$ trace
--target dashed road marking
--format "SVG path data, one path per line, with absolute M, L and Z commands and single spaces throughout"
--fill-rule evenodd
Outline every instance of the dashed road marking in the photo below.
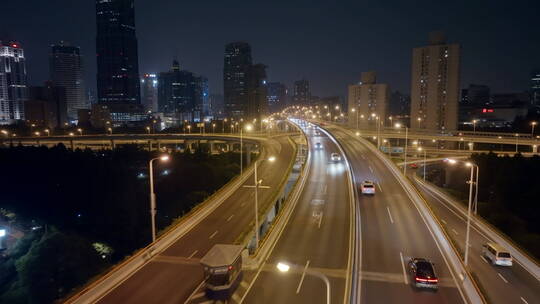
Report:
M 305 277 L 306 271 L 309 265 L 310 261 L 311 260 L 307 260 L 306 264 L 303 271 L 302 275 L 297 288 L 296 293 L 297 294 L 299 293 L 303 282 Z
M 371 172 L 373 173 L 374 172 L 371 166 L 368 166 Z
M 229 222 L 234 216 L 234 214 L 230 216 L 226 221 Z
M 379 182 L 377 182 L 378 187 L 381 192 L 383 192 L 383 190 Z
M 520 298 L 523 303 L 528 304 L 528 302 L 522 297 Z
M 446 225 L 448 223 L 443 219 L 440 220 Z
M 497 273 L 500 278 L 506 283 L 508 283 L 508 281 L 499 273 Z
M 210 235 L 209 239 L 211 239 L 218 233 L 217 229 L 212 235 Z
M 388 215 L 392 224 L 394 224 L 394 223 L 391 213 L 389 209 L 389 207 L 387 207 L 387 209 Z
M 456 235 L 460 235 L 459 234 L 455 229 L 451 229 L 453 233 L 455 233 Z
M 188 258 L 189 259 L 191 259 L 198 251 L 199 250 L 195 250 Z
M 400 252 L 400 256 L 402 267 L 403 272 L 403 276 L 405 284 L 408 284 L 407 274 L 406 271 L 405 264 L 402 252 Z

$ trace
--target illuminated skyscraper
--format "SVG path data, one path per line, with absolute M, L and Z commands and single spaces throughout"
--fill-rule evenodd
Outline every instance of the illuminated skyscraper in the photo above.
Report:
M 411 128 L 424 129 L 443 132 L 453 131 L 457 129 L 458 117 L 458 104 L 460 89 L 460 44 L 447 44 L 446 39 L 442 33 L 438 32 L 434 32 L 430 34 L 430 45 L 413 49 L 412 73 L 411 96 Z
M 531 103 L 534 105 L 540 105 L 540 69 L 531 72 Z
M 139 82 L 137 41 L 135 29 L 134 0 L 96 0 L 96 15 L 97 29 L 96 46 L 97 66 L 98 70 L 97 75 L 98 99 L 99 103 L 140 103 L 140 87 Z
M 376 83 L 376 75 L 374 71 L 361 73 L 361 83 L 349 86 L 348 105 L 349 125 L 352 127 L 368 128 L 369 127 L 373 129 L 377 128 L 377 123 L 381 123 L 380 127 L 382 127 L 389 123 L 387 114 L 389 105 L 390 92 L 389 87 L 387 84 Z
M 158 79 L 156 74 L 145 74 L 141 80 L 142 92 L 142 103 L 144 107 L 145 111 L 156 112 L 158 111 Z
M 4 43 L 0 40 L 0 124 L 8 124 L 24 119 L 24 102 L 27 98 L 27 84 L 24 52 L 20 44 L 16 42 L 10 42 Z
M 245 42 L 233 42 L 225 46 L 224 65 L 224 72 L 223 76 L 224 84 L 224 92 L 225 112 L 228 117 L 242 117 L 247 114 L 248 100 L 248 75 L 252 64 L 251 49 L 250 45 Z

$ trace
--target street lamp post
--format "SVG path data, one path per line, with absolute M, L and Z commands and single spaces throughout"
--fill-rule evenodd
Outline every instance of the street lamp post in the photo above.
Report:
M 516 153 L 518 153 L 518 145 L 519 135 L 517 132 L 515 135 L 516 139 L 515 152 Z
M 475 200 L 477 200 L 478 186 L 478 178 L 479 170 L 478 165 L 471 162 L 466 162 L 465 165 L 470 168 L 470 178 L 467 182 L 469 185 L 469 195 L 467 215 L 467 222 L 466 235 L 465 246 L 464 263 L 466 267 L 468 264 L 469 249 L 470 237 L 471 215 L 472 208 L 473 194 L 473 184 L 476 184 L 476 189 Z M 448 163 L 456 165 L 457 161 L 453 159 L 448 159 Z M 476 170 L 476 181 L 474 181 L 475 168 Z
M 258 190 L 262 181 L 262 180 L 258 181 L 258 173 L 257 169 L 258 167 L 258 163 L 262 161 L 262 159 L 260 160 L 255 161 L 254 166 L 254 193 L 255 201 L 254 199 L 255 205 L 255 252 L 258 248 L 259 242 L 259 230 L 258 211 Z M 275 161 L 275 157 L 271 156 L 267 160 L 271 162 Z
M 50 136 L 50 130 L 49 129 L 45 129 L 44 132 L 46 132 L 48 137 Z
M 331 292 L 329 279 L 322 273 L 321 272 L 310 269 L 307 268 L 308 264 L 307 266 L 303 268 L 299 266 L 292 264 L 293 265 L 283 262 L 279 262 L 276 266 L 279 271 L 283 273 L 289 272 L 288 271 L 292 268 L 293 268 L 299 272 L 303 270 L 305 273 L 319 278 L 325 283 L 326 287 L 326 304 L 330 304 Z
M 407 159 L 407 155 L 408 137 L 408 127 L 404 125 L 403 127 L 405 128 L 405 139 L 404 156 L 404 175 L 406 175 L 407 163 L 406 165 Z M 400 123 L 396 123 L 395 126 L 397 129 L 401 128 L 401 124 Z
M 163 156 L 151 159 L 149 162 L 149 173 L 150 195 L 150 206 L 151 222 L 152 238 L 152 242 L 154 242 L 156 238 L 156 228 L 155 224 L 156 206 L 156 198 L 154 190 L 153 171 L 153 161 L 158 160 L 165 161 L 169 160 L 169 156 L 167 155 L 163 155 Z
M 240 127 L 240 159 L 241 175 L 243 172 L 243 127 Z M 247 132 L 252 130 L 252 126 L 253 125 L 249 124 L 245 126 Z
M 423 152 L 423 179 L 425 182 L 426 178 L 426 149 L 422 148 L 423 147 L 418 147 L 417 150 L 421 152 L 422 150 Z
M 533 140 L 534 136 L 534 129 L 537 123 L 538 122 L 535 121 L 531 122 L 531 137 Z
M 110 127 L 109 126 L 107 130 L 109 133 L 109 135 L 112 135 L 112 128 Z
M 78 129 L 77 130 L 82 137 L 83 132 L 84 131 L 80 128 Z

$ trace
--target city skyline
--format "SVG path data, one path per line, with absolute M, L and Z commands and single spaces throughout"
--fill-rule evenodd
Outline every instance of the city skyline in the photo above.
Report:
M 410 60 L 412 48 L 422 46 L 429 31 L 440 29 L 446 31 L 450 43 L 462 44 L 462 72 L 461 89 L 471 83 L 489 85 L 494 92 L 513 92 L 527 90 L 530 72 L 540 65 L 537 54 L 540 49 L 540 43 L 530 38 L 536 36 L 538 30 L 534 27 L 533 18 L 526 17 L 533 12 L 526 4 L 513 4 L 511 8 L 497 2 L 489 7 L 472 4 L 466 7 L 455 4 L 426 4 L 412 16 L 422 17 L 421 23 L 407 16 L 411 9 L 398 4 L 391 6 L 376 3 L 370 16 L 353 16 L 347 11 L 355 9 L 359 4 L 343 4 L 337 7 L 316 3 L 308 9 L 315 14 L 299 17 L 296 13 L 306 5 L 294 4 L 279 12 L 280 26 L 275 28 L 266 24 L 276 16 L 277 8 L 270 7 L 260 13 L 257 20 L 237 18 L 237 22 L 223 23 L 224 16 L 238 17 L 246 10 L 253 9 L 253 3 L 242 6 L 235 12 L 219 3 L 210 8 L 195 4 L 186 4 L 180 7 L 195 16 L 205 11 L 212 21 L 207 24 L 192 23 L 198 27 L 180 27 L 167 15 L 179 8 L 180 4 L 163 4 L 158 7 L 136 0 L 137 36 L 139 40 L 139 74 L 160 72 L 167 69 L 169 59 L 176 55 L 183 60 L 179 63 L 189 69 L 208 76 L 211 93 L 222 93 L 222 48 L 229 41 L 246 40 L 257 52 L 257 58 L 268 65 L 268 80 L 282 82 L 290 86 L 296 80 L 304 77 L 312 82 L 313 94 L 319 96 L 346 95 L 347 85 L 355 83 L 361 70 L 375 70 L 395 90 L 410 92 Z M 10 15 L 1 21 L 2 35 L 20 41 L 25 47 L 29 84 L 36 85 L 47 79 L 46 49 L 51 43 L 67 39 L 80 48 L 86 60 L 84 81 L 95 90 L 96 65 L 94 43 L 95 36 L 94 3 L 62 4 L 62 14 L 56 13 L 58 21 L 48 23 L 46 31 L 38 36 L 31 33 L 36 27 L 34 23 L 41 21 L 38 17 L 21 26 Z M 367 22 L 388 13 L 391 17 L 383 28 L 384 36 L 365 33 L 372 42 L 367 46 L 358 47 L 359 40 L 346 38 Z M 31 5 L 45 12 L 56 9 L 61 4 L 52 2 L 43 8 L 39 2 Z M 504 22 L 508 15 L 519 12 L 522 16 L 519 23 L 508 24 Z M 26 3 L 13 8 L 9 2 L 6 9 L 16 11 L 30 9 Z M 68 27 L 61 25 L 69 15 L 79 21 Z M 337 70 L 337 76 L 330 79 L 324 75 Z M 331 25 L 321 21 L 332 17 L 336 21 Z M 403 26 L 411 30 L 404 32 L 391 30 Z M 444 18 L 463 21 L 450 24 Z M 474 13 L 481 13 L 485 18 L 473 18 Z M 249 28 L 241 27 L 246 21 L 250 24 Z M 288 68 L 294 62 L 295 70 Z M 171 39 L 180 35 L 184 39 Z M 472 26 L 476 31 L 467 31 Z M 334 45 L 341 45 L 338 51 Z M 495 66 L 489 62 L 499 62 Z

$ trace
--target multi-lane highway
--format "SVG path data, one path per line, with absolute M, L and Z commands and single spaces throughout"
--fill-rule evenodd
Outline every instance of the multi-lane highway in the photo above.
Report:
M 361 288 L 360 299 L 362 303 L 464 303 L 464 298 L 456 283 L 456 279 L 451 272 L 437 244 L 412 201 L 397 180 L 376 155 L 359 141 L 354 139 L 348 134 L 338 129 L 330 127 L 329 129 L 342 145 L 349 160 L 357 183 L 367 179 L 375 182 L 377 193 L 372 197 L 360 196 L 357 202 L 360 206 L 362 251 L 361 256 Z M 439 277 L 439 290 L 435 292 L 414 289 L 410 284 L 410 278 L 407 272 L 407 261 L 413 257 L 421 257 L 430 259 L 434 264 Z
M 492 266 L 487 259 L 481 256 L 481 246 L 491 240 L 478 229 L 473 226 L 471 230 L 470 239 L 471 243 L 469 257 L 469 262 L 471 269 L 475 274 L 480 284 L 485 291 L 490 303 L 497 304 L 518 303 L 525 304 L 540 303 L 540 281 L 532 275 L 517 262 L 511 267 Z M 455 240 L 460 249 L 464 250 L 464 246 L 466 230 L 466 218 L 462 216 L 459 211 L 434 192 L 418 183 L 417 184 L 425 198 L 430 204 L 435 213 Z
M 216 243 L 231 244 L 254 221 L 253 216 L 254 211 L 253 190 L 249 188 L 240 187 L 206 218 L 198 225 L 168 248 L 155 256 L 146 264 L 136 272 L 101 298 L 98 303 L 141 303 L 150 304 L 183 303 L 203 280 L 203 271 L 198 261 Z M 268 205 L 272 189 L 275 189 L 286 176 L 285 174 L 294 156 L 294 148 L 286 136 L 269 139 L 264 145 L 267 155 L 272 155 L 276 157 L 276 162 L 262 162 L 259 166 L 259 176 L 270 189 L 259 190 L 259 207 L 261 211 Z M 253 185 L 253 177 L 246 179 L 245 185 Z
M 326 289 L 324 281 L 309 273 L 313 271 L 322 273 L 329 279 L 331 291 L 331 303 L 349 303 L 346 288 L 350 278 L 350 259 L 352 224 L 351 209 L 352 205 L 347 168 L 343 160 L 336 162 L 330 161 L 330 154 L 340 152 L 338 147 L 322 131 L 318 134 L 311 128 L 305 128 L 309 141 L 311 167 L 306 184 L 293 213 L 265 264 L 259 269 L 248 275 L 242 285 L 248 286 L 248 291 L 243 294 L 243 303 L 326 303 Z M 276 270 L 276 264 L 281 261 L 296 265 L 296 271 L 281 273 Z M 320 149 L 314 148 L 316 143 L 322 144 Z

